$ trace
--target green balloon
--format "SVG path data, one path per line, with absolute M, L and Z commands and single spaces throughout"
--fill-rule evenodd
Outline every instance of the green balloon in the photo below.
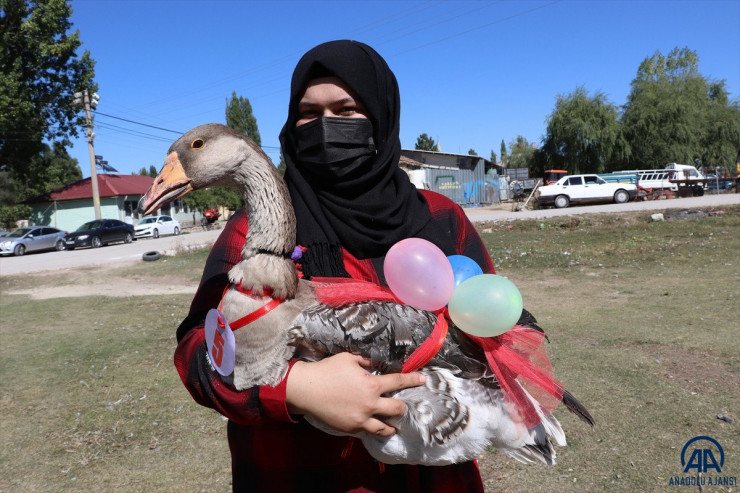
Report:
M 516 286 L 507 278 L 493 274 L 483 274 L 469 278 L 455 288 L 448 304 L 448 311 L 453 322 L 462 330 L 472 335 L 480 337 L 491 337 L 499 335 L 509 330 L 519 321 L 523 308 L 523 302 L 521 294 Z

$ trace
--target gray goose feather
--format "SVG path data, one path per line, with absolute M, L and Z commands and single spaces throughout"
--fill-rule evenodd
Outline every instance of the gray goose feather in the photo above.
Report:
M 293 261 L 287 257 L 295 245 L 295 218 L 287 189 L 275 167 L 261 149 L 244 135 L 220 124 L 205 124 L 188 131 L 172 145 L 162 170 L 140 203 L 141 211 L 149 213 L 193 190 L 219 185 L 237 187 L 244 195 L 249 225 L 241 261 L 228 272 L 232 284 L 259 293 L 266 287 L 274 298 L 286 298 L 278 307 L 249 325 L 248 330 L 235 330 L 236 356 L 234 373 L 224 379 L 239 391 L 257 385 L 275 385 L 285 376 L 291 357 L 314 361 L 341 352 L 349 351 L 370 358 L 377 372 L 397 372 L 405 359 L 430 335 L 437 316 L 405 305 L 387 302 L 369 302 L 333 307 L 318 302 L 312 282 L 298 279 Z M 533 428 L 522 430 L 516 411 L 507 406 L 503 394 L 480 349 L 451 325 L 441 351 L 419 371 L 427 376 L 425 385 L 396 392 L 392 396 L 405 402 L 407 411 L 403 417 L 386 421 L 398 430 L 392 437 L 384 438 L 362 433 L 357 436 L 372 455 L 381 462 L 440 465 L 473 459 L 491 445 L 522 462 L 555 463 L 555 445 L 566 446 L 565 434 L 555 417 L 543 412 L 538 402 L 530 397 L 540 415 L 541 423 Z M 270 301 L 270 296 L 247 296 L 233 287 L 225 293 L 222 302 L 224 316 L 232 322 Z M 587 410 L 566 391 L 562 399 L 567 407 L 593 426 L 593 421 Z M 532 316 L 526 310 L 519 324 L 540 330 Z M 340 434 L 307 415 L 308 422 L 328 433 Z

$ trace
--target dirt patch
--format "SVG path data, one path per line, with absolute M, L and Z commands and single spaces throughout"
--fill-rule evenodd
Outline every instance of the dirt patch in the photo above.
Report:
M 732 372 L 728 365 L 723 362 L 720 357 L 707 353 L 691 352 L 657 344 L 648 344 L 644 345 L 633 346 L 634 349 L 654 359 L 659 366 L 658 372 L 664 378 L 676 384 L 689 391 L 706 393 L 708 389 L 740 395 L 740 375 Z
M 111 275 L 98 275 L 92 280 L 89 275 L 85 276 L 74 275 L 66 278 L 64 283 L 54 286 L 47 285 L 15 290 L 10 290 L 4 293 L 8 295 L 24 295 L 34 300 L 73 297 L 101 296 L 114 297 L 143 296 L 152 296 L 176 294 L 194 294 L 197 289 L 197 282 L 186 282 L 181 278 L 172 276 L 152 277 L 118 277 Z

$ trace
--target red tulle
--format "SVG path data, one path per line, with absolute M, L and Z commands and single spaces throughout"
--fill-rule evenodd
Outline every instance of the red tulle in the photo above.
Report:
M 359 303 L 373 301 L 381 301 L 401 303 L 393 294 L 389 288 L 371 282 L 349 278 L 313 277 L 311 281 L 315 291 L 317 299 L 322 303 L 331 306 L 336 307 L 354 303 Z
M 466 334 L 473 341 L 483 349 L 490 367 L 498 380 L 504 393 L 514 419 L 519 419 L 529 429 L 542 421 L 535 405 L 526 393 L 530 394 L 539 404 L 543 413 L 549 416 L 561 401 L 564 387 L 554 376 L 552 368 L 544 346 L 544 334 L 536 330 L 517 325 L 505 333 L 495 337 L 478 337 Z M 330 306 L 335 306 L 372 301 L 383 301 L 401 303 L 389 289 L 371 282 L 348 278 L 313 278 L 312 283 L 316 291 L 316 296 L 319 301 Z M 436 337 L 431 337 L 422 346 L 428 347 L 437 341 L 431 341 Z M 435 355 L 431 354 L 426 361 Z M 412 353 L 411 357 L 419 357 Z
M 495 337 L 485 338 L 467 335 L 484 350 L 490 367 L 494 372 L 503 390 L 515 418 L 517 414 L 524 424 L 529 428 L 539 424 L 541 420 L 533 402 L 525 393 L 529 393 L 540 405 L 544 414 L 549 416 L 561 401 L 564 387 L 553 375 L 552 367 L 544 347 L 544 334 L 536 330 L 516 325 L 505 333 Z

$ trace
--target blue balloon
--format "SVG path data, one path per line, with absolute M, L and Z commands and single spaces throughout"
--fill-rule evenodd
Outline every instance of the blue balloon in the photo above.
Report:
M 452 255 L 447 257 L 452 267 L 454 275 L 454 287 L 456 287 L 469 278 L 478 275 L 483 274 L 481 267 L 472 259 L 466 256 L 460 255 Z

